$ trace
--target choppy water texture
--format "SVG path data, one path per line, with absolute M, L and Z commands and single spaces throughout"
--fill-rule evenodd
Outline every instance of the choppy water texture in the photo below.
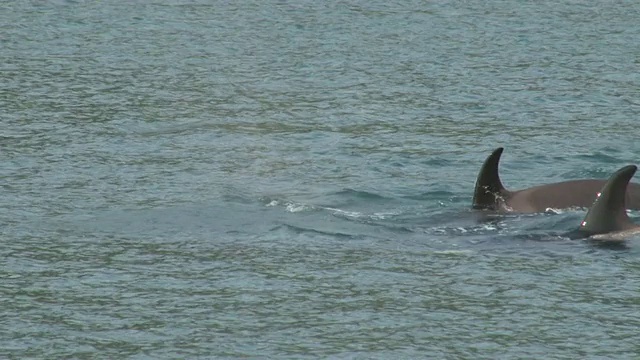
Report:
M 620 247 L 603 246 L 567 237 L 584 215 L 583 210 L 481 219 L 469 210 L 474 179 L 482 161 L 496 146 L 504 146 L 502 177 L 509 188 L 584 177 L 604 178 L 621 166 L 640 162 L 638 122 L 640 110 L 640 6 L 637 2 L 547 1 L 438 2 L 406 1 L 297 1 L 185 2 L 19 1 L 0 4 L 0 235 L 0 358 L 15 359 L 355 358 L 362 359 L 637 359 L 640 353 L 640 242 L 633 238 Z

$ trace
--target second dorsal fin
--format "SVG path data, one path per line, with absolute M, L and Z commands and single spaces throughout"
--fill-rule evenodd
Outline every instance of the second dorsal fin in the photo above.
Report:
M 637 170 L 637 166 L 633 165 L 628 165 L 615 172 L 607 181 L 600 191 L 579 228 L 580 232 L 590 235 L 606 233 L 625 230 L 636 227 L 627 216 L 625 202 L 625 196 L 629 182 Z

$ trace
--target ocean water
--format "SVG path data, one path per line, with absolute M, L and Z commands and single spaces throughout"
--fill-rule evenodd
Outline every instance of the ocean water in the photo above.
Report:
M 536 214 L 485 217 L 469 210 L 479 165 L 496 146 L 506 147 L 500 173 L 510 189 L 575 178 L 605 178 L 619 167 L 640 162 L 640 70 L 640 6 L 637 2 L 537 1 L 450 2 L 398 1 L 146 1 L 55 1 L 0 2 L 0 358 L 13 359 L 574 359 L 637 359 L 640 355 L 640 238 L 613 247 L 568 238 L 586 213 L 582 208 Z

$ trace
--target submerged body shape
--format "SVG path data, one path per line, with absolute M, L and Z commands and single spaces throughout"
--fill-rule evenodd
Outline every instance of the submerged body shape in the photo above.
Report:
M 599 179 L 572 180 L 563 182 L 541 185 L 517 191 L 509 191 L 503 185 L 500 179 L 498 169 L 503 148 L 498 148 L 484 161 L 476 182 L 473 200 L 473 209 L 491 210 L 501 212 L 511 212 L 526 213 L 543 212 L 550 208 L 555 209 L 578 207 L 588 208 L 592 205 L 596 197 L 607 181 Z M 625 201 L 628 209 L 640 209 L 640 184 L 628 184 L 625 195 Z

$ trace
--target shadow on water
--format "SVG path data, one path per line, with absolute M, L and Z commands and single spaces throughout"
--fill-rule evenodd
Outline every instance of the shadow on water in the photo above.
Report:
M 599 249 L 610 250 L 625 251 L 629 251 L 633 248 L 630 246 L 628 241 L 604 241 L 590 240 L 586 240 L 588 244 L 595 248 Z
M 484 214 L 480 214 L 476 216 L 477 221 L 482 222 L 488 221 L 491 223 L 499 222 L 501 217 L 505 221 L 511 221 L 519 226 L 505 226 L 506 231 L 499 231 L 497 236 L 509 239 L 513 241 L 556 242 L 568 242 L 576 244 L 587 244 L 591 247 L 599 249 L 612 250 L 630 250 L 633 237 L 626 239 L 593 239 L 578 231 L 578 227 L 584 216 L 583 212 L 569 211 L 563 212 L 551 212 L 540 214 L 514 215 Z

